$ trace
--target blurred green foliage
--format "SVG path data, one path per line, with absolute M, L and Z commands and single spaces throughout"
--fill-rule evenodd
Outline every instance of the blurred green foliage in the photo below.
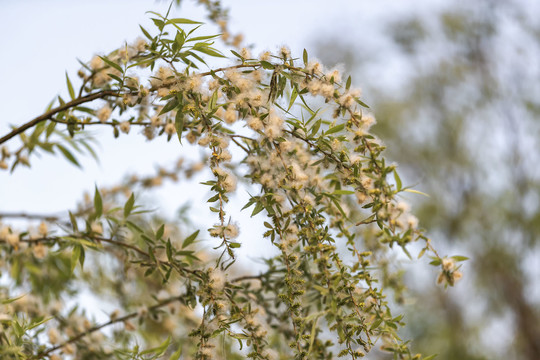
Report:
M 416 305 L 408 306 L 407 322 L 417 351 L 439 354 L 438 359 L 540 359 L 540 298 L 539 294 L 540 230 L 540 173 L 538 169 L 540 150 L 540 89 L 538 61 L 540 57 L 540 24 L 534 16 L 536 4 L 522 1 L 501 2 L 477 1 L 468 4 L 449 2 L 439 10 L 409 16 L 387 21 L 382 34 L 389 42 L 394 54 L 391 59 L 365 44 L 357 45 L 343 37 L 318 40 L 319 50 L 316 55 L 326 64 L 344 64 L 355 79 L 362 79 L 362 87 L 373 97 L 369 100 L 378 122 L 374 130 L 388 144 L 390 157 L 399 163 L 405 184 L 418 184 L 419 189 L 429 194 L 430 198 L 419 198 L 415 208 L 422 224 L 427 228 L 438 246 L 470 256 L 465 272 L 468 279 L 452 291 L 412 284 L 409 297 Z M 373 76 L 373 70 L 398 74 L 394 82 L 400 86 L 389 90 Z M 335 57 L 345 52 L 347 57 Z

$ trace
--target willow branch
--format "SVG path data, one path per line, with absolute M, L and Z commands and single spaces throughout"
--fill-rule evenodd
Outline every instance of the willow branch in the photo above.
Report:
M 11 132 L 0 138 L 0 144 L 2 144 L 14 137 L 30 128 L 31 128 L 44 121 L 49 119 L 53 116 L 58 113 L 79 105 L 85 103 L 101 98 L 109 96 L 120 96 L 119 91 L 108 90 L 104 90 L 99 92 L 87 95 L 83 97 L 78 98 L 48 111 L 44 114 L 35 118 L 19 127 L 15 128 Z
M 97 325 L 83 332 L 78 334 L 63 342 L 44 351 L 40 352 L 30 359 L 41 359 L 48 356 L 51 353 L 66 346 L 67 345 L 75 342 L 88 335 L 101 329 L 116 323 L 123 322 L 130 319 L 138 316 L 138 312 L 133 312 L 122 317 L 116 318 L 109 321 L 100 325 Z M 162 301 L 156 304 L 148 309 L 150 311 L 156 310 L 173 302 L 181 300 L 182 296 L 175 296 Z
M 69 238 L 88 240 L 93 240 L 97 242 L 103 242 L 119 247 L 132 250 L 148 259 L 152 260 L 153 258 L 149 253 L 135 246 L 125 242 L 103 237 L 97 236 L 83 235 L 73 234 L 69 234 L 64 236 Z M 152 263 L 148 265 L 160 265 L 160 264 L 176 269 L 179 273 L 185 272 L 191 274 L 195 276 L 200 277 L 200 271 L 188 269 L 188 268 L 178 266 L 177 264 L 166 261 L 162 261 L 156 259 L 158 264 Z M 46 242 L 51 242 L 68 241 L 61 237 L 40 237 L 42 238 L 24 239 L 19 240 L 29 244 L 34 244 Z
M 35 214 L 22 212 L 20 213 L 11 213 L 7 212 L 9 213 L 0 213 L 0 218 L 14 218 L 35 219 L 39 219 L 47 221 L 56 221 L 61 220 L 59 216 L 43 214 Z
M 233 142 L 238 146 L 244 150 L 245 152 L 249 154 L 249 150 L 239 142 L 233 137 L 232 136 L 230 137 Z

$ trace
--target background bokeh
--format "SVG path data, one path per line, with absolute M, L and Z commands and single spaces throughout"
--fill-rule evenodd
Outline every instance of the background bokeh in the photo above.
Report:
M 374 131 L 388 147 L 387 158 L 398 163 L 403 182 L 431 195 L 409 197 L 416 214 L 441 253 L 462 254 L 471 258 L 464 267 L 465 279 L 454 288 L 445 290 L 434 285 L 435 273 L 423 260 L 405 267 L 405 279 L 410 288 L 401 306 L 408 324 L 402 336 L 412 339 L 414 351 L 439 354 L 439 359 L 540 359 L 540 16 L 540 2 L 536 1 L 333 1 L 258 1 L 224 0 L 223 6 L 230 9 L 231 30 L 242 33 L 255 54 L 287 44 L 298 57 L 304 48 L 329 67 L 337 67 L 352 75 L 353 83 L 363 89 L 363 96 L 378 119 Z M 147 10 L 165 12 L 169 3 L 136 0 L 126 1 L 0 1 L 0 36 L 2 47 L 0 62 L 1 135 L 13 124 L 20 124 L 40 114 L 55 95 L 65 93 L 65 70 L 74 78 L 79 66 L 77 58 L 87 62 L 95 53 L 105 53 L 140 35 L 138 24 L 148 24 Z M 172 164 L 182 151 L 175 142 L 155 141 L 146 144 L 143 137 L 131 136 L 114 141 L 107 131 L 94 133 L 99 142 L 99 164 L 90 158 L 82 159 L 84 171 L 68 166 L 64 160 L 45 155 L 29 169 L 21 168 L 12 175 L 0 172 L 0 212 L 29 211 L 53 214 L 75 205 L 82 191 L 91 191 L 95 185 L 110 185 L 130 172 L 149 173 L 157 164 Z M 168 185 L 151 196 L 165 214 L 171 216 L 188 201 L 195 215 L 205 216 L 205 194 L 188 187 Z M 193 1 L 184 0 L 182 6 L 174 9 L 174 16 L 202 20 L 207 13 Z M 242 237 L 244 256 L 248 262 L 269 251 L 250 240 L 244 230 Z M 218 32 L 211 24 L 202 32 Z

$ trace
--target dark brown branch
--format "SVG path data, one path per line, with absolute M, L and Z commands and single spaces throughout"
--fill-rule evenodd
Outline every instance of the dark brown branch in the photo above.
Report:
M 152 256 L 147 252 L 133 245 L 120 241 L 109 238 L 106 238 L 98 236 L 83 235 L 73 234 L 69 234 L 64 236 L 79 239 L 89 240 L 93 240 L 99 242 L 104 242 L 116 246 L 121 247 L 132 250 L 145 257 L 152 260 Z M 162 264 L 177 270 L 180 273 L 185 272 L 191 274 L 200 278 L 200 271 L 196 270 L 192 270 L 184 267 L 180 267 L 173 263 L 166 261 L 157 260 L 158 263 L 154 265 Z M 30 244 L 35 243 L 67 241 L 60 237 L 40 237 L 42 238 L 26 239 L 21 239 L 20 241 Z M 6 241 L 0 241 L 1 243 Z
M 128 320 L 137 316 L 138 316 L 138 312 L 133 312 L 122 317 L 116 318 L 109 321 L 100 325 L 97 325 L 91 328 L 84 332 L 80 333 L 61 343 L 39 353 L 30 359 L 41 359 L 48 356 L 51 353 L 57 350 L 62 348 L 67 345 L 73 343 L 90 334 L 110 325 Z M 176 296 L 167 299 L 153 306 L 148 309 L 150 312 L 156 310 L 173 302 L 181 300 L 182 296 Z
M 233 137 L 231 135 L 231 140 L 238 146 L 244 150 L 245 152 L 249 154 L 249 150 L 239 142 Z
M 20 213 L 0 213 L 0 218 L 16 218 L 35 219 L 39 219 L 49 221 L 56 221 L 61 220 L 59 216 L 43 214 L 34 214 L 22 212 Z
M 83 97 L 78 98 L 48 111 L 44 114 L 35 118 L 19 127 L 16 128 L 1 138 L 0 139 L 0 144 L 2 144 L 14 137 L 30 128 L 31 128 L 44 121 L 49 119 L 53 116 L 58 113 L 87 102 L 93 101 L 93 100 L 110 96 L 120 96 L 119 91 L 108 90 L 104 90 L 99 92 L 87 95 Z
M 111 121 L 107 122 L 96 121 L 92 121 L 84 122 L 86 121 L 78 122 L 69 122 L 64 120 L 50 119 L 51 121 L 62 124 L 68 125 L 72 124 L 85 126 L 86 125 L 104 125 L 113 126 L 117 126 L 120 124 Z M 138 126 L 136 125 L 143 126 L 149 126 L 153 124 L 150 122 L 133 122 L 129 125 Z

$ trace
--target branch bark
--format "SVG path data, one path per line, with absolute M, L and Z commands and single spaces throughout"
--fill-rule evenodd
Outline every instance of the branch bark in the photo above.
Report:
M 49 119 L 53 116 L 58 113 L 79 105 L 85 103 L 101 98 L 109 96 L 120 96 L 119 91 L 108 90 L 104 90 L 99 92 L 87 95 L 76 99 L 50 110 L 42 115 L 41 115 L 26 123 L 21 126 L 14 129 L 11 132 L 0 138 L 0 144 L 4 143 L 21 133 L 31 128 L 44 121 Z

